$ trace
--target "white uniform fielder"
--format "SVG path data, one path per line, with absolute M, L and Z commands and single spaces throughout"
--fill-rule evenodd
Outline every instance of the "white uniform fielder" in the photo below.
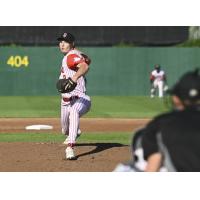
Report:
M 151 92 L 151 97 L 153 98 L 155 95 L 156 89 L 158 89 L 158 95 L 161 99 L 164 95 L 164 86 L 165 72 L 162 70 L 161 70 L 158 72 L 157 70 L 153 70 L 151 73 L 151 80 L 153 80 Z

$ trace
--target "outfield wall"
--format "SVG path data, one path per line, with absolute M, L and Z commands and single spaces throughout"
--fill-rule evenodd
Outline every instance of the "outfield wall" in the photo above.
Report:
M 149 95 L 149 74 L 152 69 L 154 64 L 159 63 L 167 73 L 169 85 L 172 85 L 182 73 L 195 67 L 200 66 L 200 48 L 137 48 L 129 47 L 123 48 L 109 47 L 111 48 L 103 47 L 95 48 L 89 47 L 87 48 L 82 48 L 80 49 L 90 56 L 92 60 L 90 71 L 87 76 L 88 82 L 88 94 L 93 95 Z M 59 74 L 59 70 L 61 63 L 62 57 L 57 47 L 0 47 L 0 95 L 54 95 L 58 94 L 55 88 L 55 84 Z

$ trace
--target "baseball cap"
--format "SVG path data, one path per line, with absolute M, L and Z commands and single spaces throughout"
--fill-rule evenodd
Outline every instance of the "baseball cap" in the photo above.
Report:
M 180 99 L 185 100 L 196 100 L 200 99 L 200 80 L 199 69 L 196 69 L 196 70 L 185 73 L 173 87 L 168 91 L 169 93 L 169 94 L 178 96 Z
M 160 68 L 162 67 L 158 64 L 155 64 L 154 67 L 156 69 Z
M 70 33 L 64 32 L 66 33 L 64 33 L 58 38 L 56 39 L 59 41 L 65 41 L 69 43 L 73 43 L 75 41 L 75 37 Z

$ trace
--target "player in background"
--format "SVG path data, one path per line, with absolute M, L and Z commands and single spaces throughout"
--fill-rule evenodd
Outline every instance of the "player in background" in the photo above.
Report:
M 165 70 L 162 70 L 160 65 L 158 64 L 157 63 L 154 67 L 154 70 L 151 72 L 150 77 L 151 89 L 150 93 L 151 93 L 150 97 L 153 98 L 155 97 L 156 90 L 158 90 L 158 94 L 159 98 L 162 98 L 164 96 L 164 92 L 167 91 L 168 88 L 167 83 L 166 75 L 164 71 Z
M 74 148 L 77 137 L 81 134 L 80 127 L 79 128 L 80 121 L 80 117 L 87 113 L 90 110 L 91 104 L 90 96 L 86 95 L 86 80 L 84 75 L 89 71 L 89 65 L 91 61 L 88 56 L 87 56 L 80 51 L 75 48 L 75 37 L 70 33 L 64 33 L 57 39 L 59 42 L 59 46 L 60 52 L 64 55 L 61 66 L 61 70 L 60 74 L 59 79 L 70 79 L 70 81 L 76 83 L 77 85 L 74 90 L 68 93 L 61 93 L 61 121 L 62 133 L 66 135 L 67 139 L 63 142 L 68 146 L 65 151 L 66 155 L 66 159 L 72 160 L 77 158 L 74 153 Z

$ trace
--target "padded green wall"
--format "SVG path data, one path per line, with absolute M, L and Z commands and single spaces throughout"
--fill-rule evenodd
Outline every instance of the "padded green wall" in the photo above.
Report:
M 194 48 L 137 48 L 95 47 L 81 48 L 81 50 L 90 56 L 92 60 L 90 70 L 87 76 L 88 82 L 88 94 L 93 95 L 149 95 L 149 74 L 152 69 L 154 64 L 159 63 L 167 73 L 168 77 L 168 82 L 170 86 L 174 83 L 181 74 L 190 69 L 200 66 L 200 48 Z M 55 84 L 59 74 L 62 57 L 57 47 L 0 47 L 0 95 L 54 95 L 58 94 L 55 88 Z M 17 67 L 11 66 L 6 62 L 11 56 L 21 56 L 21 58 L 28 55 L 29 63 L 27 67 L 23 65 Z

